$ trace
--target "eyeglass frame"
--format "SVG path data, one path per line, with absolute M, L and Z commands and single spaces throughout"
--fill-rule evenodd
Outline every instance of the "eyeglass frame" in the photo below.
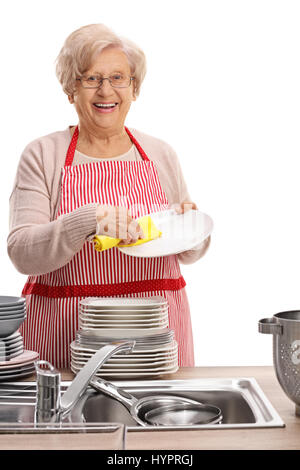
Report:
M 112 85 L 110 77 L 101 77 L 100 79 L 101 81 L 99 85 L 97 86 L 91 86 L 87 87 L 82 84 L 82 80 L 87 80 L 83 77 L 79 78 L 76 78 L 76 80 L 80 81 L 83 88 L 88 89 L 92 89 L 101 88 L 104 80 L 108 80 L 112 88 L 128 88 L 130 87 L 133 80 L 135 80 L 135 77 L 129 77 L 130 81 L 129 85 L 125 86 L 116 86 Z

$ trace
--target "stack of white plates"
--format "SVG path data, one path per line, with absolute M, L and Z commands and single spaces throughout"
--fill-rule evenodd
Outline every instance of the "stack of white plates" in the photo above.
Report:
M 79 310 L 79 322 L 80 328 L 76 335 L 76 339 L 71 345 L 71 370 L 77 374 L 97 350 L 109 343 L 122 340 L 132 340 L 136 342 L 133 350 L 129 355 L 119 352 L 106 361 L 96 375 L 99 377 L 122 378 L 154 377 L 176 372 L 178 368 L 178 345 L 174 338 L 174 332 L 168 329 L 168 303 L 164 297 L 155 296 L 147 298 L 128 298 L 108 297 L 100 298 L 92 297 L 81 300 Z
M 163 297 L 139 298 L 100 298 L 93 297 L 80 300 L 79 311 L 79 330 L 92 335 L 118 338 L 127 337 L 146 336 L 166 330 L 169 326 L 168 317 L 168 302 Z
M 174 338 L 174 330 L 166 330 L 156 334 L 147 336 L 126 337 L 124 332 L 122 340 L 131 340 L 136 342 L 133 351 L 129 354 L 125 354 L 120 351 L 107 360 L 96 375 L 99 377 L 120 379 L 125 378 L 131 379 L 142 377 L 156 377 L 171 373 L 175 373 L 178 369 L 178 345 Z M 98 349 L 112 342 L 120 341 L 121 338 L 92 336 L 81 331 L 76 333 L 76 340 L 71 343 L 71 370 L 76 374 L 80 370 Z
M 0 296 L 0 338 L 6 338 L 16 332 L 26 318 L 26 309 L 25 298 L 6 296 Z
M 24 352 L 16 357 L 10 359 L 10 360 L 2 362 L 0 360 L 0 381 L 6 381 L 12 379 L 19 379 L 30 375 L 35 372 L 35 368 L 34 363 L 38 358 L 39 354 L 33 351 L 25 350 Z
M 178 369 L 178 346 L 176 341 L 172 339 L 169 343 L 160 345 L 159 343 L 147 347 L 138 347 L 141 345 L 136 345 L 130 354 L 126 354 L 118 353 L 110 358 L 106 362 L 97 373 L 96 376 L 104 378 L 113 378 L 118 379 L 125 378 L 154 377 L 160 376 L 166 374 L 175 373 Z M 71 342 L 71 370 L 77 374 L 80 370 L 102 345 L 94 343 L 94 347 L 90 344 L 83 345 L 77 341 Z M 106 345 L 103 342 L 102 346 Z

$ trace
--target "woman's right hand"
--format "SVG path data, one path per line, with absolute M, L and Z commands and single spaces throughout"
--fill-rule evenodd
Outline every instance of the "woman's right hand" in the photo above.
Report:
M 140 238 L 144 238 L 144 234 L 142 229 L 136 220 L 131 217 L 126 207 L 114 206 L 98 205 L 96 210 L 97 228 L 97 234 L 111 237 L 121 239 L 120 245 L 134 243 Z

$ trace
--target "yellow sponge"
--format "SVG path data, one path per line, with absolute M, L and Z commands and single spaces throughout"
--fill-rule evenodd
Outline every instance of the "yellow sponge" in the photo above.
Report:
M 157 238 L 161 236 L 162 232 L 158 230 L 150 216 L 144 216 L 137 220 L 138 223 L 141 227 L 144 233 L 144 239 L 138 239 L 136 242 L 122 246 L 126 247 L 135 246 L 148 242 Z M 103 251 L 111 248 L 116 246 L 120 243 L 121 239 L 109 237 L 110 236 L 95 235 L 93 239 L 94 246 L 95 250 L 99 251 Z

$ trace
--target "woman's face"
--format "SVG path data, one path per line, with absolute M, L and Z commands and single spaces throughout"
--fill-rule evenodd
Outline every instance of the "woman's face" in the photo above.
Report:
M 136 98 L 134 91 L 134 81 L 128 88 L 113 88 L 110 84 L 108 80 L 104 80 L 100 88 L 83 88 L 80 81 L 76 81 L 76 92 L 73 96 L 69 96 L 69 101 L 74 104 L 79 117 L 80 125 L 85 127 L 88 131 L 95 132 L 101 130 L 110 135 L 121 132 L 124 126 L 125 119 L 132 103 Z M 124 52 L 116 48 L 106 48 L 96 58 L 84 75 L 99 75 L 102 77 L 108 77 L 118 72 L 126 75 L 131 78 L 131 73 L 129 63 L 127 57 Z M 114 108 L 99 108 L 95 104 L 115 104 Z

